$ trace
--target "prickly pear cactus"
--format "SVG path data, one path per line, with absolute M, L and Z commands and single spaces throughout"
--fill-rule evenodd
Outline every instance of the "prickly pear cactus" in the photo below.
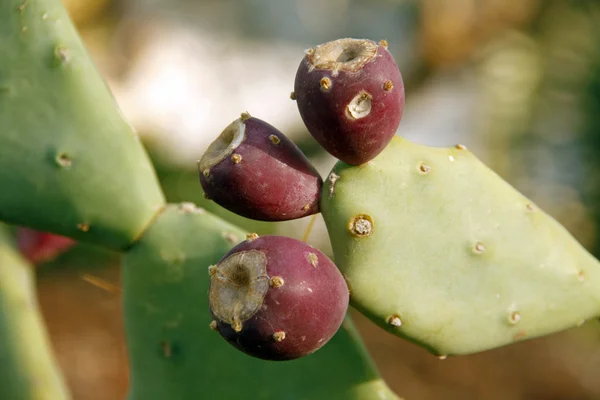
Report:
M 69 396 L 64 382 L 49 346 L 49 341 L 41 316 L 38 311 L 33 267 L 17 252 L 4 227 L 0 225 L 0 364 L 2 368 L 0 375 L 0 398 L 14 400 L 67 400 Z
M 189 399 L 200 396 L 212 399 L 250 398 L 255 399 L 397 399 L 378 375 L 349 319 L 327 345 L 311 356 L 288 362 L 268 362 L 250 357 L 233 348 L 209 327 L 211 319 L 208 309 L 209 266 L 216 263 L 236 243 L 244 239 L 246 235 L 237 228 L 187 203 L 180 205 L 170 205 L 160 214 L 144 236 L 123 258 L 123 288 L 126 326 L 132 375 L 129 400 Z
M 60 234 L 82 241 L 119 249 L 127 247 L 140 235 L 155 213 L 164 203 L 152 166 L 139 140 L 121 116 L 108 89 L 89 58 L 60 1 L 54 0 L 8 0 L 0 2 L 0 188 L 0 220 Z
M 348 280 L 353 305 L 387 331 L 419 343 L 438 355 L 465 354 L 477 352 L 580 325 L 587 319 L 600 315 L 600 264 L 565 229 L 485 166 L 463 146 L 447 149 L 425 147 L 395 136 L 384 152 L 366 165 L 353 167 L 339 161 L 324 184 L 321 201 L 321 208 L 331 239 L 336 262 Z

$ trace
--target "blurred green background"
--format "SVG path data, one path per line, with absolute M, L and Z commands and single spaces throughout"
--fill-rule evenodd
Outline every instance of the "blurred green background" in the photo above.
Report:
M 398 134 L 417 142 L 435 146 L 465 145 L 502 176 L 566 226 L 597 257 L 600 252 L 600 1 L 552 0 L 63 0 L 95 61 L 110 86 L 126 118 L 134 125 L 151 155 L 169 200 L 194 202 L 258 234 L 275 233 L 301 238 L 309 219 L 278 223 L 259 223 L 237 217 L 204 199 L 196 177 L 195 164 L 208 144 L 243 110 L 278 127 L 301 147 L 324 177 L 336 161 L 318 147 L 302 125 L 295 103 L 288 98 L 304 48 L 341 37 L 362 37 L 387 40 L 405 78 L 407 103 Z M 549 400 L 600 399 L 600 324 L 595 320 L 578 329 L 474 355 L 439 360 L 414 345 L 387 334 L 360 316 L 354 315 L 365 342 L 390 387 L 408 400 L 458 399 Z M 119 289 L 118 256 L 81 246 L 38 268 L 40 299 L 56 352 L 76 400 L 124 399 L 128 378 Z M 330 254 L 330 246 L 320 216 L 308 241 Z M 85 273 L 114 284 L 103 289 L 81 278 Z

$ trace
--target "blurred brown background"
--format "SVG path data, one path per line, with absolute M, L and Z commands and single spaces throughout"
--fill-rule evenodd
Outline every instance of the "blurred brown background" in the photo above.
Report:
M 308 220 L 271 224 L 252 222 L 232 215 L 203 199 L 193 168 L 208 144 L 243 110 L 268 121 L 295 140 L 324 175 L 336 161 L 321 151 L 304 129 L 294 103 L 287 98 L 304 48 L 341 37 L 387 39 L 405 78 L 407 100 L 406 111 L 398 133 L 414 141 L 434 146 L 466 145 L 497 172 L 560 221 L 595 255 L 600 256 L 600 167 L 600 1 L 469 0 L 64 0 L 91 54 L 109 84 L 124 113 L 138 131 L 155 162 L 163 187 L 171 201 L 191 200 L 252 231 L 301 237 Z M 600 399 L 600 324 L 594 320 L 577 329 L 472 356 L 439 360 L 423 350 L 384 332 L 359 315 L 354 315 L 368 347 L 390 387 L 408 400 L 452 399 L 555 400 Z M 59 360 L 77 400 L 124 399 L 128 378 L 119 289 L 118 256 L 79 246 L 48 265 L 39 266 L 40 300 Z M 330 248 L 322 221 L 318 221 L 308 241 L 328 252 Z M 100 289 L 81 278 L 85 273 L 116 285 Z

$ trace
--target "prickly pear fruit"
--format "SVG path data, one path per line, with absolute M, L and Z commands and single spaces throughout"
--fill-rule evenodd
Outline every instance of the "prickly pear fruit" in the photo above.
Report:
M 244 232 L 206 212 L 184 204 L 168 206 L 155 220 L 138 242 L 123 256 L 123 293 L 125 320 L 131 375 L 129 400 L 195 399 L 201 392 L 203 397 L 215 400 L 246 398 L 278 399 L 285 393 L 293 393 L 294 398 L 310 400 L 334 400 L 397 399 L 380 377 L 349 317 L 327 345 L 312 355 L 287 363 L 266 362 L 244 354 L 223 341 L 219 335 L 208 327 L 210 316 L 208 301 L 209 277 L 206 266 L 217 262 L 233 245 L 244 237 Z
M 294 87 L 294 94 L 300 114 L 308 130 L 323 147 L 334 156 L 350 165 L 358 165 L 368 162 L 383 150 L 397 130 L 403 113 L 405 99 L 403 81 L 399 70 L 384 41 L 377 43 L 373 41 L 346 38 L 325 43 L 308 50 L 297 71 Z
M 66 237 L 46 232 L 41 232 L 27 228 L 19 227 L 16 231 L 16 238 L 18 247 L 22 255 L 26 257 L 32 263 L 37 264 L 47 262 L 52 260 L 62 253 L 67 251 L 77 243 L 73 240 Z
M 415 144 L 396 136 L 379 156 L 360 168 L 337 163 L 324 186 L 321 207 L 332 243 L 336 263 L 347 279 L 352 293 L 351 304 L 388 331 L 421 344 L 439 355 L 466 354 L 482 351 L 576 326 L 600 314 L 600 264 L 563 227 L 489 169 L 461 145 L 451 148 L 431 148 Z
M 198 164 L 200 182 L 207 196 L 223 207 L 239 215 L 256 220 L 277 221 L 296 219 L 319 212 L 319 195 L 323 179 L 296 145 L 282 133 L 268 123 L 244 113 L 242 117 L 231 123 L 209 147 Z
M 214 326 L 227 341 L 237 348 L 255 357 L 271 360 L 290 360 L 313 353 L 327 343 L 339 328 L 347 311 L 349 299 L 348 289 L 343 277 L 333 262 L 321 252 L 303 242 L 283 236 L 250 236 L 247 240 L 239 244 L 226 254 L 217 265 L 210 267 L 211 282 L 209 293 L 210 310 L 214 318 Z

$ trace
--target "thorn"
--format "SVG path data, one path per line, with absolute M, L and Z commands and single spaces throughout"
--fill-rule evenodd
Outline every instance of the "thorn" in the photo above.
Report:
M 121 293 L 122 289 L 116 285 L 97 277 L 87 274 L 82 274 L 81 279 L 99 288 L 111 293 Z
M 302 241 L 306 243 L 311 232 L 317 217 L 317 214 L 313 214 L 309 222 L 302 238 Z

